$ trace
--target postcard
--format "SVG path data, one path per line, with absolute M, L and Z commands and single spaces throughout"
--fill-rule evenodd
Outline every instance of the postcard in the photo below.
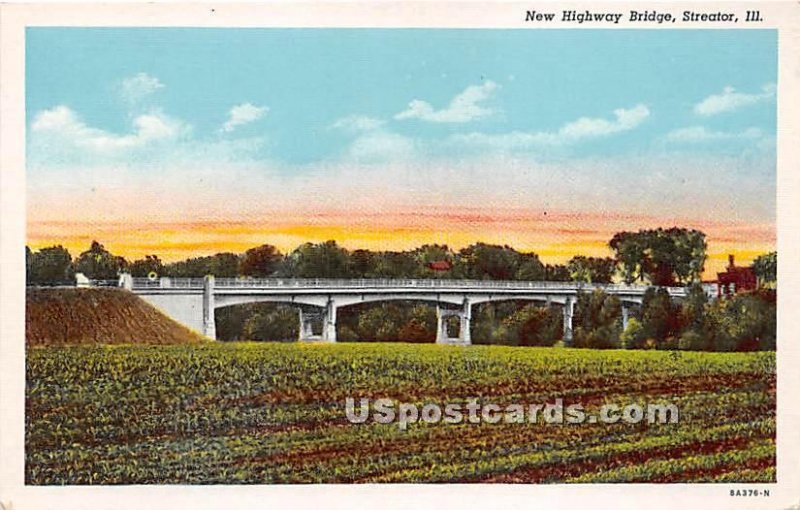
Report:
M 2 7 L 2 351 L 0 377 L 0 503 L 3 508 L 250 508 L 256 505 L 446 507 L 476 504 L 630 507 L 796 508 L 800 501 L 800 415 L 793 409 L 798 393 L 798 176 L 800 10 L 796 3 L 651 3 L 318 2 L 243 4 L 7 4 Z

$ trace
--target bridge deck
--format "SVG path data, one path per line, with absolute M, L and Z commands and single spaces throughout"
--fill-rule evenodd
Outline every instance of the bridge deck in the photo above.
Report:
M 296 289 L 335 290 L 394 289 L 441 291 L 484 291 L 501 290 L 524 291 L 589 291 L 600 289 L 612 293 L 642 293 L 649 287 L 644 285 L 610 284 L 598 284 L 578 282 L 526 281 L 431 279 L 287 279 L 275 278 L 265 279 L 243 278 L 215 278 L 213 285 L 217 291 L 240 289 L 261 290 L 292 290 Z M 133 278 L 132 284 L 133 290 L 164 289 L 195 289 L 200 290 L 204 288 L 204 278 L 163 278 L 157 279 Z M 667 287 L 670 294 L 684 295 L 686 291 L 686 287 Z

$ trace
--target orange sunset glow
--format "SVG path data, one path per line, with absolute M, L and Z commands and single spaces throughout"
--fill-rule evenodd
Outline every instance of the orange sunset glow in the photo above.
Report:
M 241 253 L 260 244 L 274 244 L 285 254 L 304 242 L 318 242 L 333 239 L 348 249 L 395 250 L 412 249 L 424 244 L 445 244 L 456 250 L 478 241 L 494 244 L 507 244 L 521 251 L 538 253 L 545 263 L 563 263 L 575 255 L 610 256 L 607 241 L 618 231 L 675 226 L 699 229 L 707 234 L 708 250 L 705 277 L 710 279 L 727 264 L 727 254 L 734 254 L 739 263 L 748 263 L 758 255 L 774 249 L 775 241 L 774 227 L 769 224 L 752 224 L 716 221 L 684 221 L 643 216 L 581 213 L 548 213 L 529 211 L 498 211 L 464 208 L 458 213 L 433 210 L 418 212 L 375 213 L 354 217 L 344 212 L 332 212 L 304 217 L 279 216 L 232 221 L 140 222 L 85 222 L 31 221 L 28 226 L 28 240 L 33 249 L 60 243 L 75 255 L 87 249 L 92 240 L 98 240 L 113 252 L 133 260 L 152 253 L 166 262 L 221 252 Z

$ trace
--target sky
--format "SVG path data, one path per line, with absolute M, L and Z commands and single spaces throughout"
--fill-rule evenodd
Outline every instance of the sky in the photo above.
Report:
M 563 262 L 576 254 L 608 256 L 607 240 L 617 231 L 676 226 L 703 229 L 709 242 L 707 275 L 721 268 L 731 252 L 743 263 L 775 247 L 777 34 L 771 30 L 596 30 L 27 28 L 26 51 L 28 244 L 35 248 L 61 243 L 77 256 L 95 238 L 116 254 L 132 259 L 153 253 L 168 261 L 272 243 L 287 252 L 302 243 L 334 239 L 348 248 L 407 249 L 427 243 L 443 243 L 458 249 L 478 240 L 538 252 L 545 262 Z

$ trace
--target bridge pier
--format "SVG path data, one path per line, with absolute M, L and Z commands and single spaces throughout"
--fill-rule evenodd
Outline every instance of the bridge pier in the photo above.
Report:
M 329 299 L 323 314 L 323 323 L 322 340 L 325 342 L 336 342 L 336 333 L 337 307 L 335 301 L 331 299 Z
M 337 308 L 336 304 L 333 300 L 329 300 L 325 307 L 314 307 L 310 309 L 299 308 L 299 331 L 298 340 L 302 342 L 336 342 L 336 326 Z M 322 330 L 320 335 L 315 335 L 313 331 L 313 322 L 320 319 L 322 323 Z
M 299 328 L 298 333 L 298 341 L 302 342 L 305 341 L 309 341 L 313 339 L 312 319 L 309 315 L 305 313 L 302 307 L 298 309 Z
M 565 346 L 571 346 L 573 339 L 573 324 L 574 306 L 575 302 L 573 297 L 567 297 L 563 309 L 563 339 Z
M 468 299 L 464 299 L 464 303 L 461 310 L 444 308 L 437 304 L 437 325 L 436 344 L 442 344 L 471 345 L 471 340 L 470 328 L 471 324 L 471 304 Z M 459 335 L 456 337 L 450 337 L 447 328 L 447 317 L 458 317 L 459 321 Z
M 214 296 L 215 278 L 212 274 L 204 277 L 203 292 L 203 335 L 216 341 L 215 315 Z
M 466 297 L 464 301 L 460 324 L 460 335 L 461 343 L 467 345 L 471 345 L 471 304 Z
M 621 306 L 622 310 L 622 331 L 625 331 L 627 329 L 629 318 L 629 307 L 624 301 Z
M 298 310 L 299 320 L 299 330 L 298 341 L 303 342 L 317 341 L 321 340 L 321 335 L 314 335 L 313 328 L 313 321 L 319 319 L 319 313 L 315 313 L 317 310 L 305 309 L 301 306 Z

